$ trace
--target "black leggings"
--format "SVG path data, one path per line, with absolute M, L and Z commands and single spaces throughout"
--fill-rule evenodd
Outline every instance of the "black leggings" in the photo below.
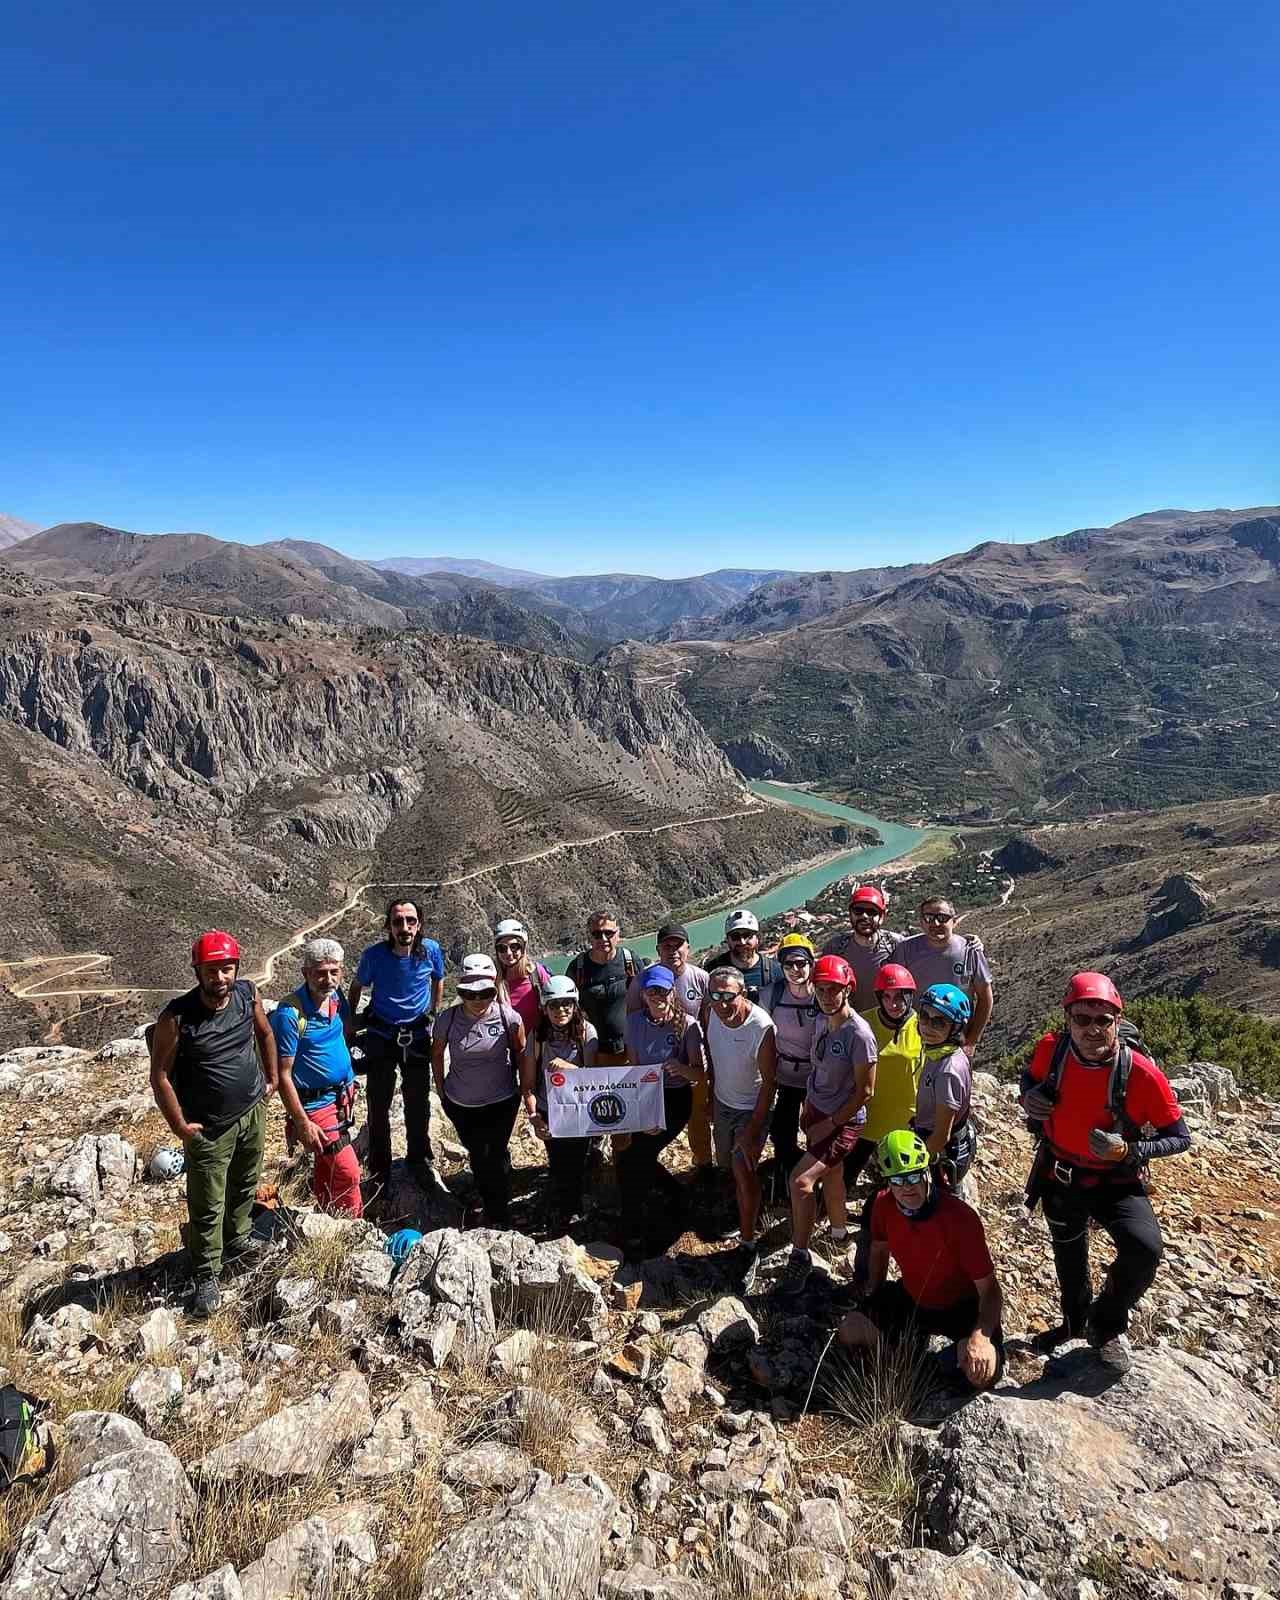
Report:
M 550 1178 L 551 1197 L 554 1205 L 566 1211 L 575 1211 L 581 1207 L 586 1171 L 593 1141 L 588 1138 L 552 1138 L 547 1141 L 546 1149 Z
M 472 1171 L 484 1208 L 486 1221 L 495 1226 L 504 1226 L 508 1223 L 510 1198 L 510 1171 L 509 1146 L 520 1102 L 519 1094 L 488 1105 L 473 1107 L 458 1104 L 446 1094 L 442 1097 L 444 1107 L 467 1151 Z
M 798 1130 L 800 1113 L 804 1102 L 806 1091 L 804 1086 L 778 1085 L 770 1125 L 770 1133 L 778 1167 L 783 1177 L 788 1179 L 800 1157 Z
M 1090 1331 L 1100 1344 L 1127 1331 L 1131 1312 L 1152 1284 L 1163 1252 L 1161 1230 L 1142 1185 L 1135 1182 L 1102 1182 L 1087 1187 L 1077 1183 L 1062 1185 L 1046 1177 L 1040 1195 L 1050 1232 L 1061 1297 L 1063 1320 L 1073 1338 Z M 1095 1300 L 1092 1294 L 1089 1260 L 1089 1220 L 1097 1221 L 1111 1236 L 1117 1253 L 1106 1275 L 1104 1287 Z
M 692 1108 L 692 1088 L 688 1085 L 674 1085 L 668 1082 L 664 1084 L 665 1129 L 657 1132 L 631 1134 L 629 1146 L 616 1155 L 616 1166 L 621 1195 L 621 1206 L 624 1231 L 628 1236 L 641 1233 L 652 1192 L 660 1183 L 675 1192 L 676 1180 L 660 1165 L 661 1152 L 680 1135 L 688 1123 Z

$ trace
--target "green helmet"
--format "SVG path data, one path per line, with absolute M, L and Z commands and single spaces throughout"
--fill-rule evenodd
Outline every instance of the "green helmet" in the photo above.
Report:
M 877 1158 L 882 1175 L 886 1177 L 927 1170 L 929 1163 L 929 1155 L 925 1145 L 916 1133 L 906 1128 L 890 1132 L 881 1139 L 877 1146 Z

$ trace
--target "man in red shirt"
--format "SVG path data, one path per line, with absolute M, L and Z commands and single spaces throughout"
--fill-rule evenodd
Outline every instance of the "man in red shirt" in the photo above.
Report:
M 1050 1234 L 1061 1295 L 1063 1323 L 1032 1340 L 1035 1349 L 1047 1354 L 1067 1339 L 1086 1337 L 1105 1363 L 1123 1373 L 1133 1362 L 1126 1334 L 1131 1313 L 1153 1281 L 1162 1255 L 1162 1235 L 1147 1194 L 1146 1169 L 1149 1160 L 1187 1150 L 1191 1139 L 1169 1081 L 1151 1059 L 1122 1040 L 1118 1030 L 1124 1002 L 1111 980 L 1101 973 L 1082 972 L 1072 976 L 1063 1001 L 1068 1026 L 1063 1033 L 1047 1033 L 1038 1043 L 1020 1084 L 1022 1106 L 1039 1131 L 1040 1143 L 1028 1188 L 1028 1204 L 1041 1200 Z M 1091 1219 L 1109 1232 L 1117 1250 L 1100 1295 L 1092 1297 L 1087 1237 Z
M 888 1186 L 876 1198 L 872 1210 L 866 1309 L 849 1313 L 839 1327 L 838 1338 L 848 1348 L 878 1349 L 884 1339 L 895 1343 L 908 1338 L 924 1344 L 931 1335 L 942 1334 L 955 1342 L 943 1359 L 944 1368 L 953 1366 L 972 1390 L 993 1386 L 1003 1369 L 1002 1297 L 979 1216 L 974 1210 L 931 1178 L 929 1153 L 920 1137 L 909 1129 L 887 1133 L 877 1148 L 878 1163 Z M 890 1257 L 899 1266 L 900 1282 L 886 1282 Z

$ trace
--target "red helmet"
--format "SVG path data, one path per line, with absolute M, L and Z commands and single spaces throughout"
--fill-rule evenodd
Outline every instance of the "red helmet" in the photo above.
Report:
M 813 969 L 812 980 L 815 984 L 838 984 L 853 990 L 856 986 L 856 980 L 852 968 L 844 958 L 836 955 L 824 955 L 818 959 Z
M 194 967 L 206 962 L 241 961 L 241 952 L 238 943 L 232 936 L 219 930 L 211 930 L 201 934 L 193 943 L 191 949 L 191 962 Z
M 874 982 L 874 989 L 877 994 L 890 990 L 899 989 L 915 991 L 917 986 L 912 973 L 903 965 L 888 963 L 878 969 Z
M 1086 971 L 1077 973 L 1070 979 L 1063 1000 L 1063 1007 L 1067 1008 L 1080 1001 L 1093 1001 L 1112 1005 L 1118 1013 L 1123 1011 L 1123 1001 L 1119 992 L 1110 978 L 1099 972 Z
M 873 884 L 862 884 L 854 887 L 850 895 L 850 907 L 861 904 L 873 907 L 883 914 L 887 908 L 887 901 L 881 890 Z

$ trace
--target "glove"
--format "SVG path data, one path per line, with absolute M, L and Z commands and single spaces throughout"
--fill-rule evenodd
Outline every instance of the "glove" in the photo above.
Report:
M 1127 1152 L 1127 1143 L 1118 1133 L 1093 1127 L 1088 1134 L 1089 1149 L 1097 1159 L 1122 1159 Z
M 1037 1087 L 1027 1091 L 1022 1102 L 1026 1114 L 1033 1120 L 1044 1121 L 1052 1112 L 1056 1103 L 1053 1096 L 1045 1090 Z

